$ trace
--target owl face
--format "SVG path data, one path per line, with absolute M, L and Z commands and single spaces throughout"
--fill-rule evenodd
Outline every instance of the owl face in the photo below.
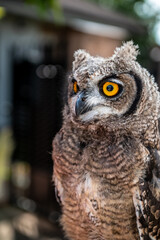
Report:
M 119 116 L 126 115 L 134 108 L 136 103 L 138 103 L 138 97 L 141 90 L 140 83 L 139 79 L 131 73 L 120 73 L 122 74 L 117 74 L 103 75 L 101 79 L 92 80 L 88 77 L 88 83 L 84 88 L 81 84 L 81 80 L 77 78 L 73 78 L 71 81 L 72 88 L 72 101 L 71 101 L 73 113 L 76 117 L 83 121 L 98 120 L 98 119 L 107 118 L 110 116 Z
M 136 57 L 138 53 L 137 48 L 132 42 L 128 42 L 120 48 L 116 49 L 114 55 L 110 58 L 93 57 L 83 50 L 78 50 L 75 54 L 75 59 L 73 63 L 73 72 L 69 82 L 69 105 L 71 114 L 74 119 L 82 122 L 105 121 L 109 118 L 114 117 L 118 121 L 124 117 L 126 118 L 131 115 L 139 114 L 150 104 L 148 100 L 152 98 L 152 105 L 153 103 L 153 99 L 159 98 L 159 94 L 157 90 L 157 87 L 149 73 L 136 62 Z

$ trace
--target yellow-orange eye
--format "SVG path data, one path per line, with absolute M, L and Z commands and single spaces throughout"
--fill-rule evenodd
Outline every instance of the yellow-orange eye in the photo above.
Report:
M 73 89 L 74 93 L 77 93 L 79 89 L 78 88 L 77 82 L 75 80 L 73 84 Z
M 103 86 L 103 93 L 107 96 L 111 97 L 116 95 L 119 91 L 119 85 L 117 83 L 111 82 L 105 82 Z

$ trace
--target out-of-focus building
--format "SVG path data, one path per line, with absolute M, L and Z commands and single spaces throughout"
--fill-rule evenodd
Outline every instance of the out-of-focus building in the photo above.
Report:
M 155 46 L 151 49 L 150 53 L 150 57 L 154 64 L 152 64 L 152 74 L 154 75 L 159 87 L 160 90 L 160 46 Z
M 13 131 L 14 150 L 10 160 L 5 167 L 11 169 L 11 177 L 4 177 L 0 178 L 1 183 L 5 182 L 5 191 L 0 194 L 0 201 L 5 201 L 9 200 L 25 210 L 33 211 L 36 209 L 46 214 L 57 209 L 57 206 L 54 194 L 54 189 L 51 182 L 52 170 L 51 152 L 52 150 L 52 139 L 61 126 L 62 118 L 61 113 L 62 105 L 62 86 L 65 79 L 65 73 L 70 69 L 74 51 L 80 48 L 85 49 L 94 55 L 99 55 L 107 57 L 112 55 L 114 48 L 122 44 L 120 43 L 134 35 L 140 35 L 145 33 L 145 28 L 138 22 L 119 13 L 116 13 L 85 1 L 75 0 L 60 0 L 64 18 L 63 26 L 55 24 L 53 16 L 49 13 L 42 18 L 38 14 L 37 10 L 32 5 L 27 5 L 21 0 L 0 0 L 0 5 L 6 10 L 6 16 L 0 20 L 0 135 L 5 127 L 9 128 Z M 0 164 L 5 164 L 0 158 Z M 8 186 L 8 193 L 5 192 Z M 29 199 L 28 203 L 25 199 Z

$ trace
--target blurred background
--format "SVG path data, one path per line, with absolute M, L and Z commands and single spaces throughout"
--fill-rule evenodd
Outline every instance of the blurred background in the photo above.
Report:
M 80 48 L 85 49 L 92 54 L 106 57 L 111 56 L 115 48 L 125 41 L 132 39 L 139 45 L 141 54 L 137 60 L 154 75 L 159 85 L 160 81 L 160 2 L 156 0 L 62 0 L 0 0 L 0 240 L 57 240 L 64 239 L 63 233 L 58 221 L 60 214 L 60 208 L 56 200 L 52 178 L 52 161 L 51 157 L 52 145 L 52 140 L 62 124 L 61 111 L 63 107 L 63 86 L 71 69 L 74 51 Z

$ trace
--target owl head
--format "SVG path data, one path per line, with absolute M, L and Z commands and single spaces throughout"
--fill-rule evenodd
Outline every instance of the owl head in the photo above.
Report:
M 149 122 L 158 119 L 158 112 L 160 108 L 160 96 L 157 85 L 152 77 L 146 69 L 142 68 L 136 59 L 139 52 L 138 47 L 134 45 L 132 41 L 130 41 L 123 44 L 120 48 L 116 48 L 113 56 L 109 58 L 95 57 L 92 56 L 84 50 L 79 50 L 75 52 L 72 73 L 69 80 L 68 97 L 68 114 L 70 121 L 76 122 L 83 125 L 92 124 L 107 126 L 109 125 L 114 127 L 128 125 L 138 125 L 143 123 L 146 127 Z

